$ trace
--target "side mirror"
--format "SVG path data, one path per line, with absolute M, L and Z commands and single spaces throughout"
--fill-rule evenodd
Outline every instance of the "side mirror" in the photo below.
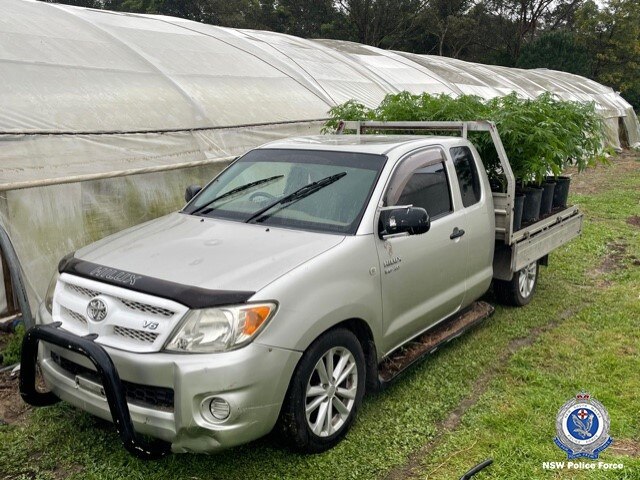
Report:
M 202 187 L 197 185 L 191 185 L 186 188 L 185 195 L 185 201 L 188 202 L 202 190 Z
M 382 210 L 380 214 L 379 229 L 379 237 L 384 238 L 389 236 L 401 234 L 416 235 L 426 233 L 430 228 L 430 220 L 429 216 L 424 208 L 409 206 L 404 206 L 400 207 L 390 207 Z

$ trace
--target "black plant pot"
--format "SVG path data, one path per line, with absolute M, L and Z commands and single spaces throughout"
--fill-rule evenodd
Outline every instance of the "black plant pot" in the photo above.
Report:
M 555 179 L 556 185 L 554 190 L 553 197 L 552 208 L 566 208 L 569 190 L 570 182 L 570 177 L 564 176 L 560 176 Z
M 513 232 L 520 230 L 522 223 L 523 209 L 525 197 L 524 193 L 516 193 L 514 200 L 513 223 Z
M 546 215 L 550 213 L 552 209 L 553 199 L 556 183 L 552 181 L 547 181 L 542 185 L 543 189 L 541 200 L 540 212 L 540 216 Z
M 525 196 L 523 208 L 522 220 L 524 223 L 537 221 L 539 217 L 541 199 L 543 191 L 542 188 L 529 187 L 522 189 Z

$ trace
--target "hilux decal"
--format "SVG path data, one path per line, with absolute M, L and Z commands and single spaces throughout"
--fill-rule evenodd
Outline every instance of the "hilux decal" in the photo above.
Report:
M 386 274 L 399 270 L 400 266 L 400 262 L 402 261 L 401 257 L 397 256 L 392 258 L 388 259 L 383 262 L 384 270 L 385 274 Z
M 107 267 L 99 266 L 90 271 L 89 274 L 90 276 L 106 280 L 110 280 L 115 282 L 133 286 L 138 279 L 142 278 L 142 275 L 137 275 L 127 272 Z

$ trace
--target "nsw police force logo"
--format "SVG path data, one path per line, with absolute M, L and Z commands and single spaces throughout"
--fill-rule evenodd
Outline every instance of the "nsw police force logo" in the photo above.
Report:
M 608 412 L 603 405 L 587 393 L 581 392 L 562 406 L 557 414 L 556 427 L 557 436 L 554 441 L 556 445 L 567 453 L 569 460 L 581 457 L 593 459 L 597 459 L 599 454 L 612 443 L 612 438 L 608 435 L 610 423 Z

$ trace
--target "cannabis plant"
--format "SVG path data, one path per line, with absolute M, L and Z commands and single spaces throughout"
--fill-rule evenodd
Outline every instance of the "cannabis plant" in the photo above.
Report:
M 598 161 L 603 161 L 607 152 L 604 148 L 604 124 L 593 103 L 582 103 L 560 100 L 550 93 L 545 93 L 534 99 L 522 99 L 514 93 L 487 101 L 475 96 L 464 95 L 455 98 L 444 94 L 434 95 L 426 93 L 415 95 L 408 92 L 387 95 L 378 107 L 372 109 L 352 100 L 330 109 L 330 118 L 325 125 L 325 131 L 335 130 L 340 120 L 417 121 L 453 121 L 490 120 L 496 123 L 515 176 L 520 183 L 533 182 L 540 184 L 549 173 L 557 176 L 569 165 L 576 165 L 580 171 Z M 504 183 L 496 151 L 488 134 L 471 132 L 469 138 L 478 150 L 493 184 Z

